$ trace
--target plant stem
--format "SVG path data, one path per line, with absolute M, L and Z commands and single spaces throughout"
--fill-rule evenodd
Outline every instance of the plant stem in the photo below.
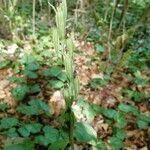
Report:
M 69 127 L 69 137 L 71 150 L 74 150 L 74 139 L 73 135 L 74 125 L 74 114 L 71 109 L 70 107 L 69 109 L 70 118 L 69 122 L 70 120 Z
M 35 35 L 35 2 L 36 4 L 35 0 L 33 0 L 33 3 L 32 8 L 33 6 L 32 11 L 32 25 L 33 31 L 33 35 Z
M 116 5 L 116 0 L 114 0 L 113 5 L 112 12 L 112 16 L 111 17 L 109 29 L 108 38 L 107 44 L 108 48 L 108 65 L 110 61 L 111 63 L 111 40 L 112 32 L 112 28 L 114 16 Z

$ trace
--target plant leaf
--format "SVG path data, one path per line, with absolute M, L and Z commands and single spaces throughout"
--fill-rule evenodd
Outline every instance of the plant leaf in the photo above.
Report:
M 1 103 L 0 106 L 0 111 L 5 111 L 8 107 L 6 103 Z
M 8 129 L 9 128 L 16 126 L 18 123 L 19 122 L 18 119 L 17 119 L 13 117 L 5 117 L 7 118 L 2 118 L 0 122 L 0 128 Z
M 23 142 L 18 144 L 14 144 L 4 147 L 4 149 L 2 150 L 34 150 L 34 142 L 33 142 L 30 140 L 24 140 Z
M 54 66 L 49 69 L 47 69 L 43 71 L 43 75 L 47 77 L 49 76 L 50 77 L 57 77 L 62 71 L 62 69 L 58 66 Z
M 126 113 L 130 113 L 130 112 L 134 114 L 134 115 L 138 115 L 138 113 L 139 115 L 138 110 L 135 106 L 129 105 L 122 103 L 118 106 L 119 110 L 120 110 Z
M 95 139 L 96 139 L 97 135 L 96 132 L 89 124 L 85 123 L 77 122 L 75 126 L 76 126 L 76 128 L 74 132 L 74 135 L 77 140 L 83 142 L 89 142 Z
M 61 140 L 57 140 L 56 142 L 52 143 L 48 149 L 49 150 L 65 150 L 66 147 L 68 143 L 68 141 L 63 139 L 59 139 Z
M 118 111 L 120 112 L 118 112 L 116 118 L 117 116 L 117 121 L 119 125 L 120 128 L 124 128 L 126 126 L 127 122 L 125 116 L 122 112 Z
M 29 91 L 29 89 L 27 85 L 18 85 L 13 89 L 12 93 L 16 101 L 22 101 L 26 96 Z
M 59 89 L 63 87 L 64 85 L 64 83 L 62 81 L 58 80 L 50 80 L 49 83 L 49 85 L 56 89 Z
M 30 124 L 26 124 L 19 128 L 18 130 L 20 134 L 24 137 L 28 137 L 30 134 L 31 133 L 35 133 L 33 134 L 40 132 L 42 125 L 38 123 L 34 123 Z
M 109 141 L 108 141 L 112 149 L 113 150 L 120 150 L 124 145 L 122 141 L 123 140 L 118 139 L 120 138 L 114 137 L 109 138 Z

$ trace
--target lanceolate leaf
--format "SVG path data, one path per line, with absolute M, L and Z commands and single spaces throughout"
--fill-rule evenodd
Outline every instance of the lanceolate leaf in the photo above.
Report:
M 75 138 L 79 141 L 84 142 L 89 142 L 95 139 L 96 139 L 97 135 L 96 132 L 89 124 L 85 123 L 77 122 L 75 126 L 76 126 L 74 134 Z

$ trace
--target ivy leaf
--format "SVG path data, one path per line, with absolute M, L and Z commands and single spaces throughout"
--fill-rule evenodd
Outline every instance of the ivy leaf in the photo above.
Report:
M 29 91 L 29 89 L 27 85 L 18 85 L 13 89 L 12 93 L 16 101 L 21 101 L 25 98 Z
M 8 107 L 6 103 L 1 103 L 0 106 L 0 111 L 5 111 Z
M 96 44 L 96 51 L 99 53 L 104 52 L 104 47 L 102 45 Z
M 4 132 L 4 133 L 7 137 L 14 138 L 19 136 L 16 130 L 16 128 L 10 128 L 9 130 L 5 131 Z
M 124 128 L 126 126 L 127 122 L 125 116 L 122 112 L 119 111 L 117 114 L 116 119 L 117 117 L 117 121 L 118 123 L 120 128 Z
M 28 116 L 37 115 L 39 114 L 39 112 L 38 108 L 33 106 L 28 106 L 24 105 L 22 106 L 18 106 L 16 109 L 17 111 Z
M 116 117 L 117 113 L 117 111 L 113 109 L 104 109 L 102 113 L 103 113 L 104 116 L 110 118 L 110 119 L 114 119 Z
M 30 134 L 31 133 L 35 134 L 36 133 L 40 132 L 42 125 L 38 123 L 34 123 L 30 124 L 26 124 L 19 128 L 18 130 L 20 134 L 24 137 L 28 137 Z
M 36 136 L 34 142 L 35 140 L 35 143 L 46 146 L 50 144 L 50 142 L 48 138 L 43 135 L 38 135 L 40 136 Z
M 62 81 L 58 80 L 50 80 L 49 83 L 49 85 L 56 89 L 59 89 L 63 87 L 64 85 L 64 83 Z
M 92 146 L 93 150 L 106 150 L 106 147 L 104 142 L 100 139 L 97 139 L 90 142 L 90 143 Z
M 44 102 L 38 99 L 33 99 L 27 103 L 30 105 L 26 105 L 18 106 L 16 110 L 19 112 L 21 112 L 21 113 L 29 116 L 42 114 L 45 113 L 49 116 L 50 114 L 49 106 Z
M 28 92 L 35 94 L 33 93 L 37 93 L 41 91 L 41 89 L 39 85 L 37 84 L 33 84 L 35 85 L 30 86 L 30 91 Z
M 96 132 L 89 124 L 85 123 L 77 122 L 75 126 L 76 126 L 74 133 L 75 138 L 79 141 L 84 142 L 89 142 L 95 139 L 96 139 L 97 135 Z
M 67 81 L 67 76 L 65 72 L 62 72 L 58 74 L 57 78 L 63 82 Z
M 63 139 L 59 139 L 61 140 L 58 140 L 50 145 L 48 149 L 49 150 L 65 150 L 67 145 L 69 142 L 69 141 Z
M 49 139 L 49 142 L 52 143 L 57 141 L 59 137 L 59 133 L 58 130 L 57 130 L 50 126 L 45 126 L 43 129 L 45 137 L 47 138 L 45 139 Z
M 21 136 L 25 137 L 29 137 L 30 136 L 30 132 L 24 127 L 22 127 L 18 129 L 18 131 L 21 135 Z
M 11 82 L 14 83 L 22 84 L 26 84 L 27 82 L 25 78 L 18 77 L 14 76 L 6 78 Z
M 0 122 L 0 128 L 8 129 L 9 128 L 16 126 L 18 123 L 19 122 L 18 119 L 17 119 L 13 117 L 5 117 L 7 118 L 2 118 Z
M 138 127 L 141 129 L 146 129 L 148 127 L 148 123 L 142 120 L 138 119 L 137 122 Z
M 39 69 L 40 65 L 36 62 L 30 62 L 32 63 L 27 63 L 25 67 L 25 69 L 31 71 L 35 71 Z
M 37 108 L 39 111 L 39 112 L 42 111 L 40 112 L 44 111 L 47 115 L 49 115 L 50 109 L 48 105 L 48 103 L 47 105 L 44 101 L 37 99 L 31 99 L 31 101 L 29 101 L 29 105 L 30 105 Z
M 99 106 L 95 104 L 92 104 L 92 106 L 93 110 L 97 113 L 102 114 L 104 110 L 104 108 Z
M 47 127 L 46 125 L 43 129 L 44 135 L 37 136 L 35 139 L 35 142 L 38 143 L 42 144 L 42 145 L 46 146 L 51 143 L 53 143 L 57 141 L 58 141 L 58 140 L 60 137 L 58 130 L 57 130 L 52 127 L 47 125 Z
M 43 71 L 43 75 L 47 77 L 57 77 L 62 71 L 62 69 L 61 68 L 57 66 L 54 66 L 49 69 L 47 69 Z
M 108 141 L 110 145 L 113 150 L 117 150 L 121 149 L 124 145 L 122 141 L 121 139 L 120 141 L 120 139 L 116 137 L 112 137 L 108 139 L 110 140 Z
M 130 113 L 130 112 L 134 114 L 134 115 L 138 115 L 139 114 L 138 110 L 135 106 L 129 105 L 122 103 L 118 106 L 119 110 L 120 110 L 126 113 Z
M 37 79 L 38 78 L 38 74 L 34 72 L 29 70 L 25 70 L 24 73 L 28 78 L 33 79 Z
M 150 113 L 149 115 L 145 115 L 141 114 L 138 116 L 139 119 L 146 122 L 150 124 Z
M 116 128 L 116 131 L 115 136 L 121 140 L 123 141 L 127 136 L 127 135 L 123 129 Z
M 30 140 L 24 140 L 22 143 L 10 145 L 3 148 L 5 149 L 2 150 L 34 150 L 34 142 L 33 142 Z

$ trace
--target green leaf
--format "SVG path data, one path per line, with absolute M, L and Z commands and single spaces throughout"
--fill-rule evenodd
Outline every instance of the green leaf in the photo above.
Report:
M 104 48 L 102 45 L 96 44 L 96 52 L 101 53 L 102 51 L 103 53 L 105 49 Z
M 124 145 L 122 141 L 123 140 L 118 139 L 120 138 L 115 137 L 111 137 L 111 139 L 110 137 L 108 142 L 113 150 L 117 150 L 121 149 Z
M 122 129 L 116 128 L 116 131 L 115 136 L 121 140 L 124 140 L 127 136 L 126 132 Z
M 47 77 L 57 77 L 62 71 L 62 69 L 61 68 L 57 66 L 54 66 L 49 69 L 47 69 L 43 71 L 43 75 Z
M 22 106 L 18 106 L 16 109 L 17 111 L 28 116 L 37 115 L 39 114 L 39 112 L 38 108 L 33 106 L 28 106 L 24 105 Z
M 69 142 L 69 141 L 63 139 L 59 139 L 61 140 L 58 140 L 50 145 L 48 149 L 49 150 L 65 150 L 67 145 Z
M 33 79 L 37 79 L 38 78 L 38 74 L 34 72 L 29 70 L 25 70 L 24 73 L 28 78 Z
M 35 85 L 30 86 L 30 91 L 28 92 L 33 93 L 37 93 L 41 91 L 41 89 L 39 85 L 37 84 L 33 84 Z
M 141 102 L 142 100 L 143 94 L 142 94 L 139 92 L 135 91 L 133 94 L 133 98 L 135 102 Z
M 139 120 L 138 118 L 137 123 L 138 127 L 141 129 L 146 129 L 148 127 L 148 123 L 142 120 Z
M 49 85 L 56 89 L 59 89 L 63 87 L 64 85 L 64 83 L 62 81 L 58 80 L 50 80 L 49 83 Z
M 26 84 L 27 82 L 25 78 L 18 77 L 14 76 L 6 78 L 11 82 L 14 83 L 22 84 Z
M 19 136 L 16 130 L 16 128 L 10 128 L 9 130 L 5 131 L 4 132 L 4 133 L 7 137 L 14 138 Z
M 49 138 L 46 137 L 42 135 L 38 135 L 40 136 L 36 136 L 34 142 L 35 140 L 35 143 L 46 146 L 50 144 Z
M 47 138 L 45 139 L 49 139 L 49 142 L 52 143 L 57 141 L 59 137 L 59 133 L 58 130 L 57 130 L 50 126 L 45 126 L 43 129 L 45 137 Z
M 93 150 L 106 150 L 106 147 L 104 142 L 100 139 L 97 139 L 90 142 L 90 143 L 92 146 Z
M 114 119 L 116 117 L 117 113 L 117 111 L 113 109 L 104 109 L 102 113 L 103 113 L 104 116 L 110 118 L 110 119 Z
M 39 112 L 41 111 L 42 112 L 46 112 L 44 113 L 49 114 L 50 110 L 49 105 L 48 107 L 48 103 L 47 105 L 44 101 L 37 99 L 32 99 L 29 101 L 29 105 L 30 105 L 37 108 Z
M 25 67 L 25 69 L 31 71 L 35 71 L 39 69 L 40 65 L 36 62 L 30 62 L 32 63 L 27 63 Z
M 3 60 L 5 61 L 1 61 L 0 64 L 0 69 L 2 69 L 6 67 L 11 64 L 11 61 L 7 60 Z
M 21 101 L 25 98 L 29 91 L 29 89 L 27 85 L 18 85 L 13 89 L 12 93 L 16 101 Z
M 8 107 L 6 103 L 1 103 L 0 106 L 0 111 L 5 111 Z
M 23 64 L 27 64 L 32 63 L 36 61 L 35 57 L 31 54 L 26 54 L 22 57 L 21 62 Z
M 134 106 L 122 103 L 118 106 L 119 110 L 120 110 L 126 113 L 130 113 L 130 112 L 134 114 L 135 115 L 139 115 L 138 109 Z
M 120 128 L 124 128 L 126 126 L 127 122 L 127 121 L 124 114 L 123 113 L 119 111 L 117 114 L 116 119 L 117 117 L 117 121 L 118 123 Z
M 149 115 L 145 115 L 141 114 L 138 116 L 139 119 L 144 121 L 150 124 L 150 113 Z
M 35 142 L 42 145 L 46 146 L 50 144 L 50 143 L 54 143 L 54 142 L 58 141 L 58 140 L 60 137 L 58 130 L 57 130 L 52 127 L 47 125 L 47 127 L 46 125 L 43 129 L 44 135 L 37 136 L 35 139 Z
M 108 79 L 94 78 L 90 81 L 90 87 L 94 89 L 95 89 L 99 87 L 104 86 L 108 83 Z
M 56 77 L 63 82 L 67 81 L 67 76 L 65 72 L 62 72 Z
M 27 103 L 30 105 L 26 105 L 18 106 L 16 110 L 22 113 L 23 114 L 30 116 L 35 115 L 37 115 L 45 113 L 49 116 L 50 114 L 50 110 L 48 104 L 45 103 L 45 102 L 38 99 L 32 99 Z
M 2 118 L 0 122 L 0 128 L 8 129 L 9 128 L 16 126 L 18 123 L 19 122 L 18 119 L 17 119 L 13 117 L 5 117 L 7 118 Z
M 26 124 L 19 128 L 18 130 L 20 134 L 24 137 L 28 137 L 32 132 L 34 134 L 40 132 L 42 125 L 38 123 L 34 123 L 30 124 Z
M 82 142 L 89 142 L 95 139 L 96 139 L 97 135 L 96 132 L 89 124 L 85 123 L 77 122 L 75 126 L 76 127 L 74 133 L 75 138 L 79 141 Z
M 92 104 L 92 106 L 93 110 L 97 113 L 102 114 L 104 110 L 104 108 L 99 106 L 95 104 Z
M 3 148 L 5 149 L 2 150 L 34 150 L 34 142 L 33 142 L 30 140 L 24 140 L 22 143 L 10 145 Z

